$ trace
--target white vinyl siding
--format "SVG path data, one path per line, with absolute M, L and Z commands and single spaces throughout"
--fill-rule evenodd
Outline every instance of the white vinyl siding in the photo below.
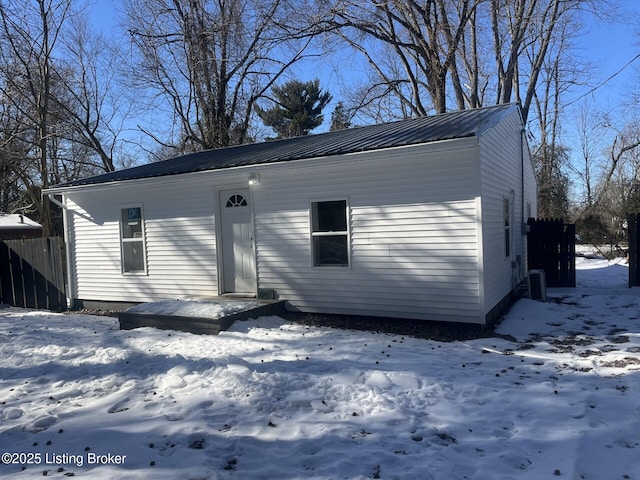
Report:
M 369 315 L 478 323 L 479 314 L 478 287 L 476 192 L 479 188 L 477 180 L 477 142 L 473 139 L 444 145 L 425 145 L 354 155 L 347 161 L 323 166 L 316 164 L 307 168 L 261 172 L 261 185 L 254 190 L 259 287 L 275 289 L 295 309 L 314 312 Z M 319 197 L 340 199 L 349 197 L 351 248 L 351 268 L 326 270 L 313 267 L 310 239 L 309 201 Z
M 484 305 L 483 309 L 486 314 L 515 287 L 526 276 L 526 237 L 522 233 L 522 224 L 527 221 L 522 215 L 527 213 L 527 204 L 533 204 L 535 209 L 535 179 L 527 145 L 521 145 L 521 124 L 519 113 L 514 110 L 509 116 L 480 136 L 482 200 L 482 262 L 484 266 L 483 297 Z M 509 240 L 509 256 L 506 255 L 506 246 L 505 205 L 508 201 L 510 211 Z M 523 208 L 521 186 L 524 180 L 525 187 Z
M 216 232 L 217 198 L 221 190 L 248 185 L 249 176 L 259 174 L 260 182 L 250 186 L 258 289 L 272 289 L 294 309 L 310 312 L 378 316 L 484 324 L 486 314 L 503 299 L 526 273 L 525 240 L 521 233 L 522 217 L 521 182 L 525 182 L 525 208 L 536 212 L 535 181 L 528 150 L 524 145 L 525 171 L 521 168 L 520 121 L 516 110 L 479 136 L 361 153 L 131 181 L 73 189 L 65 193 L 69 223 L 68 236 L 73 245 L 69 261 L 76 299 L 133 302 L 218 294 L 220 285 Z M 349 267 L 314 267 L 312 211 L 314 202 L 346 200 Z M 147 275 L 122 275 L 119 225 L 120 205 L 143 205 Z M 510 257 L 505 257 L 504 198 L 510 201 Z
M 69 233 L 75 244 L 71 267 L 76 299 L 132 302 L 176 298 L 187 295 L 214 295 L 218 294 L 217 279 L 216 246 L 214 230 L 214 205 L 213 190 L 208 183 L 196 180 L 186 189 L 182 183 L 172 183 L 156 186 L 151 183 L 143 187 L 129 188 L 124 184 L 74 192 L 67 194 L 71 229 Z M 122 274 L 120 250 L 119 205 L 143 203 L 147 268 L 146 276 Z M 113 199 L 119 199 L 115 205 Z

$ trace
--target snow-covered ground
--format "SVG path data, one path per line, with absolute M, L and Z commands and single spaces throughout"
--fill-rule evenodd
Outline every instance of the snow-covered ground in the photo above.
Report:
M 239 323 L 219 336 L 203 336 L 147 328 L 119 332 L 116 319 L 8 308 L 0 310 L 0 453 L 0 477 L 29 478 L 76 476 L 94 479 L 340 479 L 368 478 L 401 479 L 545 479 L 639 479 L 640 471 L 640 289 L 626 289 L 627 268 L 623 263 L 579 258 L 578 289 L 550 289 L 554 301 L 542 303 L 524 299 L 517 303 L 497 330 L 504 337 L 445 343 L 385 334 L 307 327 L 272 316 Z

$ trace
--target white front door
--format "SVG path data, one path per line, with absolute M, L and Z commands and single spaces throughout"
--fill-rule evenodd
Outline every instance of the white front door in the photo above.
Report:
M 253 238 L 252 219 L 249 189 L 245 188 L 220 191 L 221 228 L 222 250 L 223 293 L 238 293 L 254 295 L 256 290 L 255 273 L 255 259 L 253 245 Z

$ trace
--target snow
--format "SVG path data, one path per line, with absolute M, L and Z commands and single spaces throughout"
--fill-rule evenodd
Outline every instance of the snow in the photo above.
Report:
M 187 317 L 216 318 L 241 312 L 263 305 L 262 303 L 249 301 L 216 301 L 212 300 L 184 298 L 185 299 L 169 300 L 147 303 L 143 303 L 127 309 L 127 312 L 134 313 L 141 313 L 163 315 L 171 315 Z
M 0 228 L 4 229 L 31 228 L 41 228 L 41 225 L 34 221 L 23 215 L 17 214 L 0 214 Z
M 0 462 L 0 476 L 13 478 L 78 477 L 97 479 L 366 479 L 449 479 L 640 478 L 640 290 L 626 288 L 627 268 L 622 261 L 578 258 L 578 288 L 550 290 L 547 304 L 522 298 L 496 329 L 497 337 L 447 343 L 386 334 L 303 326 L 270 316 L 237 323 L 217 337 L 146 328 L 120 332 L 116 318 L 61 314 L 12 308 L 0 310 L 0 451 L 11 454 Z

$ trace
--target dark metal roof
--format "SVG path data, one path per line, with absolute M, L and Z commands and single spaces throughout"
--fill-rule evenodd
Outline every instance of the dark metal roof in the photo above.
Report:
M 326 133 L 252 144 L 247 144 L 189 154 L 163 161 L 151 163 L 55 186 L 52 190 L 78 186 L 99 184 L 213 170 L 314 158 L 418 144 L 480 135 L 484 131 L 494 125 L 515 109 L 519 108 L 515 103 L 453 112 L 377 125 L 359 127 Z

